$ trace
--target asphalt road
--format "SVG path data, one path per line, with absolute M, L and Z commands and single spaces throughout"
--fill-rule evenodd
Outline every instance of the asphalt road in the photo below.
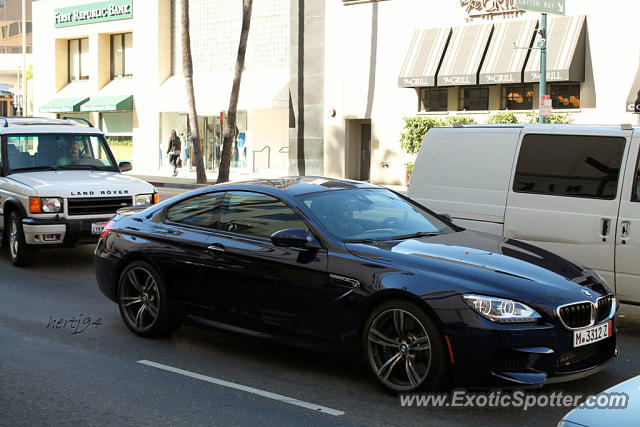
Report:
M 382 392 L 363 367 L 334 355 L 293 348 L 257 339 L 222 332 L 183 327 L 169 338 L 151 340 L 136 337 L 124 326 L 116 305 L 105 298 L 98 290 L 92 270 L 92 246 L 84 246 L 69 250 L 40 250 L 34 267 L 13 268 L 4 250 L 0 255 L 0 425 L 210 425 L 214 424 L 255 425 L 470 425 L 555 425 L 569 408 L 494 409 L 474 408 L 401 407 L 399 398 Z M 623 306 L 619 312 L 619 357 L 611 362 L 603 371 L 589 378 L 543 389 L 585 394 L 594 393 L 640 373 L 640 307 Z M 139 362 L 148 361 L 169 367 L 162 370 Z M 171 367 L 187 371 L 188 376 L 166 370 Z M 285 397 L 265 396 L 265 392 L 274 393 Z

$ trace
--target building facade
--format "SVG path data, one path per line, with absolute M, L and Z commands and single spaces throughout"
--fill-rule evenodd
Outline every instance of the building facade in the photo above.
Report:
M 330 175 L 357 179 L 369 175 L 374 182 L 399 184 L 404 180 L 404 164 L 414 159 L 400 149 L 400 136 L 404 125 L 403 118 L 421 116 L 440 118 L 466 116 L 484 124 L 495 113 L 513 112 L 522 122 L 538 112 L 540 43 L 540 12 L 517 10 L 514 0 L 473 1 L 465 0 L 444 0 L 433 2 L 417 0 L 357 1 L 327 1 L 325 20 L 333 24 L 327 27 L 325 105 L 325 172 Z M 640 2 L 628 0 L 607 3 L 595 0 L 566 0 L 564 15 L 548 14 L 547 49 L 547 94 L 551 95 L 554 113 L 568 114 L 574 123 L 593 124 L 639 123 L 633 107 L 640 85 L 637 75 L 640 54 L 640 40 L 634 36 L 634 21 L 640 10 Z
M 40 114 L 77 117 L 89 121 L 103 130 L 112 146 L 130 148 L 115 150 L 118 160 L 132 160 L 137 173 L 155 173 L 169 165 L 166 153 L 170 131 L 175 128 L 183 141 L 188 141 L 187 103 L 182 63 L 180 0 L 110 0 L 106 1 L 42 0 L 33 4 L 34 28 L 34 52 L 41 52 L 34 63 L 36 107 Z M 232 167 L 256 172 L 263 169 L 286 172 L 288 156 L 289 101 L 288 96 L 289 66 L 289 0 L 268 0 L 255 3 L 238 108 L 237 125 Z M 215 171 L 220 160 L 221 135 L 228 106 L 242 18 L 242 2 L 190 0 L 190 25 L 195 94 L 199 130 L 206 169 Z M 195 167 L 191 147 L 185 142 L 183 156 L 188 167 Z
M 32 62 L 32 19 L 31 6 L 32 0 L 24 0 L 24 23 L 23 18 L 23 0 L 0 0 L 0 116 L 10 116 L 28 114 L 32 113 L 32 91 L 30 74 L 25 76 L 24 72 L 30 73 Z
M 392 184 L 404 182 L 404 164 L 413 159 L 399 148 L 405 117 L 457 118 L 463 116 L 484 124 L 496 113 L 512 112 L 521 120 L 529 120 L 538 113 L 541 13 L 516 9 L 515 0 L 441 0 L 433 3 L 422 0 L 264 0 L 255 2 L 238 107 L 238 119 L 232 166 L 246 171 L 276 174 L 318 174 Z M 188 133 L 186 100 L 181 55 L 180 0 L 115 0 L 96 2 L 72 0 L 41 0 L 33 3 L 34 95 L 34 109 L 42 114 L 77 115 L 101 127 L 115 144 L 132 141 L 131 157 L 136 172 L 156 172 L 167 165 L 166 148 L 170 128 L 185 137 Z M 574 123 L 612 124 L 637 123 L 640 43 L 634 36 L 634 20 L 640 11 L 640 2 L 625 0 L 605 4 L 596 0 L 566 0 L 562 13 L 548 15 L 547 48 L 547 87 L 554 113 L 567 114 Z M 216 170 L 220 151 L 220 135 L 228 105 L 241 23 L 241 2 L 190 0 L 191 37 L 196 104 L 206 169 Z M 187 146 L 183 157 L 192 160 Z

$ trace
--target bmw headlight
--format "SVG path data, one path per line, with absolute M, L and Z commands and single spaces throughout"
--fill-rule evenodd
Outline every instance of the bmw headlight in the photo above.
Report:
M 135 196 L 134 204 L 135 206 L 149 204 L 153 204 L 154 200 L 154 195 L 155 194 L 152 193 L 148 194 L 140 194 Z
M 516 301 L 494 297 L 469 294 L 465 294 L 463 297 L 466 303 L 475 311 L 479 314 L 488 319 L 495 322 L 506 323 L 515 323 L 534 322 L 542 317 L 533 309 L 522 303 Z

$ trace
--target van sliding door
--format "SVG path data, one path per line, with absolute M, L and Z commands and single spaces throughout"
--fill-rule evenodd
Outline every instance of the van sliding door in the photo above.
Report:
M 564 128 L 539 131 L 533 129 L 523 134 L 516 165 L 508 196 L 503 235 L 531 243 L 596 270 L 614 288 L 614 259 L 616 224 L 620 200 L 622 176 L 627 144 L 631 136 L 631 131 L 590 129 L 588 134 L 579 128 L 573 129 Z
M 616 278 L 616 293 L 619 300 L 630 302 L 640 303 L 640 264 L 639 260 L 640 252 L 640 158 L 638 154 L 640 143 L 640 136 L 635 136 L 632 141 L 627 162 L 622 190 L 619 218 L 617 228 L 615 264 Z

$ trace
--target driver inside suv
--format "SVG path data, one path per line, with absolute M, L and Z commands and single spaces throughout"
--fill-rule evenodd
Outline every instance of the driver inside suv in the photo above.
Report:
M 67 146 L 66 155 L 58 158 L 57 163 L 58 166 L 63 166 L 68 165 L 76 161 L 85 156 L 81 155 L 80 147 L 77 141 L 73 141 Z

